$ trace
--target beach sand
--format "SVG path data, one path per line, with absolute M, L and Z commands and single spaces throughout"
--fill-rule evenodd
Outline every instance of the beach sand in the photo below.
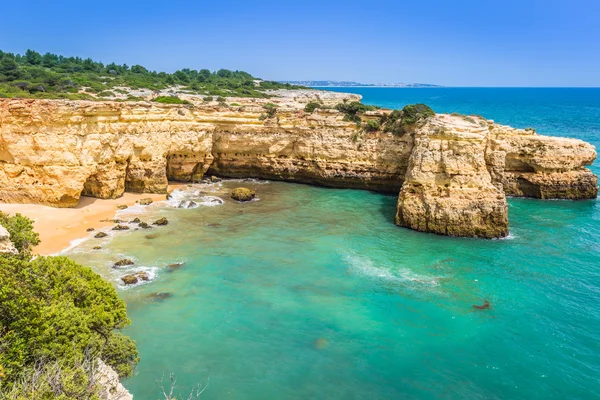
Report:
M 33 249 L 34 254 L 45 255 L 54 254 L 70 246 L 73 241 L 88 235 L 87 229 L 92 228 L 96 229 L 114 225 L 113 222 L 101 222 L 114 218 L 119 205 L 133 206 L 141 198 L 150 198 L 154 201 L 165 200 L 165 194 L 147 194 L 125 193 L 122 197 L 115 199 L 100 199 L 82 196 L 77 206 L 73 208 L 57 208 L 34 204 L 6 204 L 0 203 L 0 210 L 10 214 L 19 213 L 28 217 L 34 221 L 34 230 L 39 233 L 41 243 Z M 169 191 L 179 188 L 186 184 L 169 184 Z

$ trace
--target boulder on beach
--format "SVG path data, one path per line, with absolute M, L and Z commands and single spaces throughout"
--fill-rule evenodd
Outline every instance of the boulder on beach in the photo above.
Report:
M 140 218 L 137 217 L 135 218 L 134 219 L 129 222 L 131 223 L 139 223 L 141 222 Z
M 168 222 L 167 218 L 163 217 L 154 222 L 153 225 L 156 225 L 163 226 L 168 224 Z
M 119 231 L 124 230 L 128 230 L 130 229 L 129 226 L 118 224 L 111 229 L 114 230 Z
M 232 198 L 237 201 L 244 202 L 250 201 L 256 197 L 256 192 L 253 190 L 248 188 L 240 187 L 239 188 L 235 188 L 232 192 L 231 197 Z
M 150 228 L 150 225 L 148 223 L 144 222 L 139 222 L 138 226 L 141 228 L 146 229 Z
M 128 206 L 124 204 L 120 205 L 117 205 L 117 208 L 121 210 L 129 208 L 128 207 Z
M 85 231 L 90 232 L 91 232 L 95 230 L 94 228 L 89 228 Z
M 153 203 L 153 200 L 150 198 L 142 198 L 144 199 L 140 199 L 138 203 L 141 205 L 148 205 Z
M 121 259 L 113 264 L 113 268 L 117 268 L 125 266 L 133 265 L 135 263 L 130 259 Z
M 95 238 L 103 238 L 107 236 L 109 236 L 104 232 L 99 232 L 94 235 Z

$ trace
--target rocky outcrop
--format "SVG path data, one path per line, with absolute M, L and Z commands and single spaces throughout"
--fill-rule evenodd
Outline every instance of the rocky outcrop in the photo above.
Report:
M 488 128 L 465 121 L 461 118 L 445 115 L 441 115 L 428 121 L 414 132 L 415 141 L 404 183 L 399 195 L 395 222 L 399 225 L 425 232 L 431 232 L 445 235 L 493 238 L 508 235 L 508 222 L 506 198 L 501 188 L 494 185 L 485 160 Z
M 7 229 L 0 225 L 0 255 L 17 255 L 18 251 L 10 239 L 10 234 Z
M 126 191 L 166 194 L 168 180 L 196 181 L 208 174 L 236 178 L 259 178 L 300 182 L 336 187 L 366 189 L 400 194 L 396 218 L 398 224 L 422 231 L 461 236 L 497 237 L 507 234 L 507 216 L 505 195 L 573 199 L 595 198 L 598 190 L 597 179 L 586 167 L 597 157 L 594 147 L 580 140 L 548 137 L 496 124 L 483 118 L 452 115 L 438 115 L 402 134 L 363 131 L 353 122 L 345 121 L 342 113 L 329 109 L 318 109 L 310 113 L 304 112 L 303 96 L 288 98 L 267 100 L 279 105 L 273 115 L 266 113 L 263 99 L 245 99 L 241 106 L 196 105 L 192 106 L 168 105 L 144 102 L 101 102 L 13 99 L 0 99 L 0 200 L 6 202 L 36 202 L 61 207 L 74 207 L 82 194 L 102 198 L 116 198 Z M 379 119 L 386 111 L 364 114 L 363 119 Z
M 99 398 L 103 400 L 132 400 L 133 396 L 123 386 L 119 381 L 119 377 L 116 371 L 99 359 L 97 359 L 96 368 L 94 372 L 94 378 L 99 387 Z

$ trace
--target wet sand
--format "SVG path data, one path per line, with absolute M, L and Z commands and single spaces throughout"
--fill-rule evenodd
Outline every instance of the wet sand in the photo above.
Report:
M 117 199 L 100 199 L 82 196 L 77 206 L 73 208 L 57 208 L 34 204 L 0 204 L 0 210 L 10 214 L 19 213 L 28 217 L 34 221 L 34 230 L 40 234 L 41 243 L 34 248 L 34 253 L 41 255 L 48 255 L 56 253 L 70 246 L 73 241 L 88 235 L 87 229 L 92 228 L 97 229 L 113 225 L 113 222 L 105 222 L 113 218 L 118 210 L 117 206 L 122 205 L 132 206 L 139 200 L 143 198 L 150 198 L 154 201 L 165 200 L 165 194 L 148 194 L 126 193 L 121 197 Z M 177 183 L 169 185 L 169 191 L 186 185 Z

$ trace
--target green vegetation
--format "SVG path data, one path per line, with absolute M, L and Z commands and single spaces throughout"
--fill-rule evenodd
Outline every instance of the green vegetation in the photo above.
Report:
M 337 110 L 345 113 L 344 120 L 349 121 L 360 123 L 361 121 L 358 113 L 363 113 L 367 111 L 373 111 L 379 109 L 380 107 L 368 105 L 363 104 L 359 102 L 352 102 L 348 103 L 340 103 L 335 106 Z
M 368 121 L 362 125 L 364 130 L 367 132 L 374 132 L 379 131 L 381 126 L 380 121 L 381 120 L 370 120 Z
M 413 125 L 418 122 L 424 119 L 435 116 L 435 112 L 428 106 L 424 104 L 420 103 L 419 104 L 409 105 L 405 106 L 401 111 L 401 117 L 403 124 L 408 125 Z
M 312 101 L 308 103 L 307 103 L 304 109 L 305 112 L 309 113 L 313 113 L 315 109 L 324 107 L 323 104 L 322 104 L 318 102 Z
M 263 106 L 263 107 L 266 111 L 265 115 L 266 115 L 265 119 L 268 118 L 273 118 L 275 115 L 277 111 L 277 107 L 275 104 L 271 103 L 268 103 Z
M 175 96 L 160 96 L 155 98 L 152 100 L 159 103 L 168 104 L 191 104 L 189 101 L 180 99 L 179 97 Z
M 394 110 L 381 120 L 384 132 L 390 132 L 395 135 L 402 135 L 406 132 L 406 128 L 419 122 L 435 115 L 435 113 L 431 108 L 424 104 L 406 105 L 402 110 Z
M 115 289 L 89 268 L 84 267 L 65 257 L 31 257 L 31 247 L 39 243 L 39 236 L 33 231 L 31 220 L 19 214 L 12 216 L 0 212 L 0 222 L 9 232 L 19 255 L 0 255 L 0 398 L 21 399 L 96 399 L 98 388 L 91 377 L 92 365 L 100 357 L 122 377 L 131 376 L 138 359 L 136 345 L 130 338 L 121 334 L 120 330 L 129 324 L 125 303 L 117 297 Z
M 88 94 L 77 92 L 84 90 L 89 93 L 101 93 L 119 86 L 140 89 L 160 90 L 177 85 L 190 93 L 225 97 L 229 96 L 244 97 L 269 98 L 266 89 L 297 88 L 297 86 L 269 81 L 261 81 L 259 86 L 254 85 L 256 78 L 246 72 L 223 69 L 213 72 L 206 69 L 197 70 L 183 69 L 172 73 L 150 71 L 141 65 L 119 65 L 112 63 L 108 64 L 78 57 L 66 57 L 48 53 L 42 55 L 32 50 L 27 50 L 24 55 L 9 53 L 0 51 L 0 97 L 19 98 L 48 98 L 95 99 Z

